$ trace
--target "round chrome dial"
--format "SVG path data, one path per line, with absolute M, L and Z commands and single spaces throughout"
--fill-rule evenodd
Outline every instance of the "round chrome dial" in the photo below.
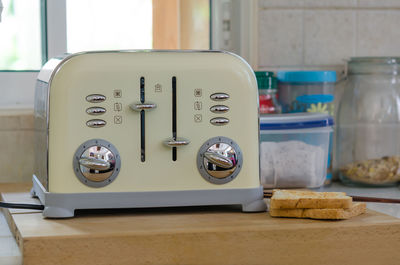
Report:
M 212 183 L 217 184 L 224 184 L 230 182 L 237 176 L 241 169 L 243 163 L 243 159 L 241 151 L 238 145 L 231 139 L 222 136 L 209 139 L 206 143 L 203 144 L 198 153 L 197 160 L 198 169 L 203 178 Z
M 73 164 L 75 174 L 82 183 L 88 186 L 95 187 L 102 187 L 107 185 L 113 181 L 117 176 L 120 170 L 121 162 L 119 154 L 116 148 L 110 143 L 104 140 L 97 139 L 87 141 L 81 145 L 75 153 Z

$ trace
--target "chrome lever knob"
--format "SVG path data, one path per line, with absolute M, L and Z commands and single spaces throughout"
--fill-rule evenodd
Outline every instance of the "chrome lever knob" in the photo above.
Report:
M 158 106 L 154 103 L 132 103 L 134 104 L 130 104 L 129 107 L 133 110 L 139 112 L 143 110 L 149 110 L 154 109 Z
M 164 145 L 168 146 L 169 147 L 178 147 L 187 145 L 191 142 L 189 140 L 181 138 L 176 138 L 178 139 L 168 139 L 164 141 Z
M 83 157 L 79 159 L 79 165 L 90 169 L 102 171 L 106 171 L 110 169 L 111 167 L 111 163 L 102 159 L 99 159 L 91 157 Z
M 208 151 L 204 153 L 205 160 L 206 159 L 213 164 L 215 164 L 215 165 L 225 169 L 229 169 L 233 167 L 234 165 L 232 161 L 227 157 L 216 152 L 212 151 Z

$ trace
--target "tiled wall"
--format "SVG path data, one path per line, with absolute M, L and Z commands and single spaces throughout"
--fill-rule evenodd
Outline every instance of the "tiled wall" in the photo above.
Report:
M 33 152 L 33 110 L 2 110 L 0 113 L 0 182 L 15 182 L 30 181 L 32 177 L 33 167 L 33 161 L 34 157 Z
M 344 59 L 354 56 L 391 56 L 400 55 L 400 0 L 259 0 L 258 13 L 258 29 L 259 33 L 258 46 L 258 63 L 259 69 L 296 68 L 310 68 L 323 67 L 336 69 L 344 66 Z

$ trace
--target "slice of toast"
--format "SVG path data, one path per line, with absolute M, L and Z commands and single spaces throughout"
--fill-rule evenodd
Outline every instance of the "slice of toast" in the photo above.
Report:
M 270 202 L 270 209 L 291 209 L 295 208 L 306 209 L 322 209 L 329 208 L 333 209 L 344 208 L 350 208 L 352 205 L 352 198 L 348 196 L 343 192 L 316 192 L 304 190 L 274 190 Z
M 323 219 L 333 220 L 348 219 L 366 212 L 366 204 L 362 202 L 356 202 L 358 203 L 353 203 L 351 207 L 347 209 L 270 209 L 270 215 L 273 217 L 287 217 L 300 218 Z

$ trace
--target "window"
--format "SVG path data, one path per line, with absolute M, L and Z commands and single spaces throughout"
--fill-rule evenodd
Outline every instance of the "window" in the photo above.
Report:
M 66 52 L 75 52 L 89 50 L 128 49 L 209 49 L 212 42 L 214 49 L 221 48 L 217 39 L 210 41 L 211 14 L 210 10 L 212 5 L 213 13 L 213 36 L 236 36 L 233 31 L 229 34 L 221 34 L 218 29 L 223 17 L 218 15 L 223 8 L 223 3 L 231 1 L 237 10 L 245 10 L 240 12 L 231 12 L 236 14 L 251 13 L 246 10 L 257 10 L 254 1 L 223 0 L 113 0 L 2 0 L 4 9 L 0 26 L 0 89 L 2 93 L 0 100 L 0 108 L 33 108 L 34 94 L 34 86 L 38 71 L 46 60 Z M 241 33 L 235 40 L 239 40 L 240 44 L 254 38 Z M 232 16 L 232 19 L 241 19 L 241 16 Z M 245 54 L 242 50 L 238 49 L 239 53 Z M 247 20 L 240 20 L 240 24 Z M 240 28 L 249 29 L 241 25 Z
M 115 0 L 111 1 L 107 0 L 67 0 L 66 5 L 67 41 L 67 51 L 72 53 L 81 51 L 94 50 L 127 49 L 152 49 L 152 0 Z
M 39 70 L 42 65 L 43 56 L 42 55 L 42 48 L 41 1 L 39 0 L 32 0 L 28 1 L 24 0 L 3 0 L 4 8 L 0 25 L 0 34 L 1 38 L 0 45 L 0 70 Z

